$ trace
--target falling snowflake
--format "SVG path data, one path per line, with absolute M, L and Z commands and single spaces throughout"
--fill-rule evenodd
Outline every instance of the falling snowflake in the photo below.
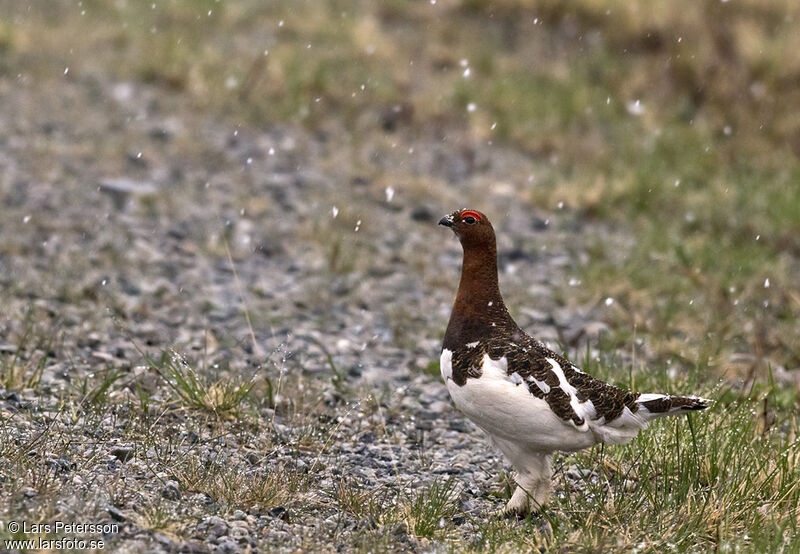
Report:
M 629 102 L 626 106 L 627 111 L 632 115 L 639 116 L 644 114 L 645 110 L 644 105 L 638 99 L 633 102 Z

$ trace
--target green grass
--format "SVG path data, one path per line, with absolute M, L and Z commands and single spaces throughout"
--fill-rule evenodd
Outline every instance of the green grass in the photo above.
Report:
M 174 524 L 173 516 L 163 502 L 160 499 L 152 504 L 147 504 L 140 507 L 134 519 L 141 528 L 151 531 L 162 531 L 169 530 Z
M 792 548 L 800 526 L 800 446 L 796 434 L 799 421 L 795 413 L 780 408 L 776 419 L 755 411 L 753 406 L 768 405 L 780 389 L 771 389 L 762 394 L 719 401 L 709 412 L 657 422 L 627 446 L 596 448 L 556 460 L 556 496 L 544 516 L 535 516 L 530 523 L 488 522 L 483 527 L 483 541 L 473 546 L 478 549 L 530 548 L 535 545 L 578 551 L 705 551 L 712 549 L 776 552 Z M 596 470 L 575 490 L 566 478 L 563 469 L 569 464 Z M 543 531 L 543 521 L 550 523 L 552 535 Z M 642 383 L 644 389 L 661 385 L 657 383 Z
M 443 531 L 453 523 L 449 520 L 460 511 L 457 502 L 459 494 L 459 486 L 457 481 L 451 478 L 447 480 L 437 480 L 423 490 L 416 491 L 404 504 L 403 509 L 405 513 L 407 522 L 415 535 L 421 537 L 430 538 Z
M 236 415 L 250 394 L 255 384 L 254 377 L 248 380 L 238 379 L 209 379 L 198 373 L 183 356 L 173 351 L 165 351 L 158 362 L 154 361 L 148 357 L 148 364 L 166 383 L 182 405 L 188 408 L 207 411 L 217 416 Z
M 10 392 L 25 389 L 38 387 L 46 364 L 48 355 L 52 350 L 56 342 L 58 335 L 56 330 L 52 328 L 45 330 L 37 327 L 33 310 L 28 310 L 24 317 L 23 325 L 17 336 L 9 337 L 16 341 L 14 351 L 0 353 L 0 388 Z
M 390 491 L 386 489 L 371 490 L 363 488 L 357 480 L 343 478 L 336 483 L 333 490 L 329 493 L 331 497 L 342 510 L 358 519 L 369 517 L 377 523 L 384 524 L 396 520 L 397 513 L 387 511 L 387 506 L 392 502 L 392 496 Z
M 339 514 L 341 533 L 359 521 L 363 531 L 346 535 L 351 546 L 366 550 L 390 550 L 400 533 L 435 548 L 502 552 L 542 548 L 572 551 L 640 550 L 701 551 L 712 549 L 774 552 L 791 550 L 800 526 L 800 457 L 796 393 L 767 380 L 748 389 L 711 383 L 700 367 L 676 379 L 666 371 L 647 371 L 618 364 L 613 340 L 602 344 L 598 357 L 571 353 L 587 370 L 611 382 L 645 391 L 696 392 L 716 399 L 711 410 L 657 422 L 628 445 L 600 447 L 556 459 L 555 494 L 547 512 L 522 521 L 494 519 L 490 514 L 503 506 L 510 491 L 502 478 L 479 493 L 490 500 L 483 518 L 461 513 L 459 501 L 465 497 L 459 478 L 436 479 L 419 487 L 400 472 L 389 485 L 368 484 L 355 477 L 336 477 L 332 490 L 320 490 L 318 484 L 337 464 L 325 456 L 335 442 L 338 425 L 319 418 L 325 411 L 314 383 L 285 379 L 282 394 L 295 398 L 295 408 L 283 417 L 288 429 L 276 435 L 270 419 L 257 416 L 252 409 L 238 409 L 235 419 L 185 399 L 176 404 L 174 385 L 161 380 L 157 394 L 150 393 L 146 404 L 114 370 L 68 388 L 53 419 L 38 419 L 32 411 L 6 416 L 33 424 L 35 432 L 21 436 L 18 425 L 0 425 L 0 457 L 3 461 L 3 490 L 14 500 L 7 511 L 41 521 L 59 514 L 59 501 L 94 503 L 98 492 L 90 487 L 77 495 L 67 470 L 51 460 L 63 459 L 77 467 L 102 463 L 104 449 L 95 446 L 120 443 L 135 445 L 130 462 L 143 464 L 149 479 L 103 481 L 101 498 L 116 506 L 141 529 L 182 537 L 204 513 L 192 507 L 190 516 L 178 509 L 182 503 L 147 495 L 149 488 L 174 478 L 185 499 L 198 494 L 208 498 L 214 513 L 228 515 L 237 510 L 263 512 L 279 506 L 289 509 L 291 521 L 301 521 L 309 514 Z M 229 448 L 215 450 L 217 458 L 200 453 L 200 444 L 237 444 L 253 452 L 256 458 L 231 462 Z M 389 444 L 409 440 L 402 426 L 389 428 L 381 422 L 373 431 Z M 295 465 L 269 463 L 273 448 L 295 450 Z M 380 401 L 395 419 L 403 411 L 391 395 Z M 570 465 L 589 472 L 578 483 L 565 476 Z M 212 369 L 199 365 L 197 382 L 214 382 Z M 365 417 L 384 409 L 363 398 Z M 474 526 L 466 540 L 454 515 Z M 36 494 L 23 505 L 21 500 L 27 490 Z M 253 409 L 252 400 L 242 397 L 241 402 Z M 115 417 L 116 426 L 101 425 Z M 477 433 L 471 440 L 484 441 Z
M 273 468 L 261 471 L 243 467 L 232 467 L 217 461 L 204 462 L 196 457 L 191 456 L 174 465 L 169 471 L 180 485 L 180 489 L 192 493 L 203 493 L 213 500 L 226 507 L 226 511 L 237 509 L 265 511 L 275 506 L 284 505 L 297 496 L 298 492 L 308 489 L 308 479 L 291 467 Z
M 715 408 L 722 413 L 664 422 L 623 448 L 607 449 L 601 455 L 597 450 L 576 456 L 580 467 L 599 467 L 603 458 L 614 460 L 619 471 L 605 472 L 602 482 L 589 487 L 577 499 L 573 493 L 560 500 L 564 509 L 558 511 L 573 523 L 565 526 L 563 517 L 557 518 L 556 537 L 588 549 L 616 547 L 632 548 L 644 542 L 649 550 L 675 546 L 678 550 L 702 550 L 716 544 L 722 548 L 736 547 L 775 552 L 785 545 L 786 533 L 793 537 L 797 535 L 799 494 L 795 484 L 800 469 L 797 464 L 798 444 L 786 436 L 761 432 L 747 401 Z M 575 537 L 574 529 L 581 525 L 584 532 Z M 796 427 L 797 418 L 789 418 L 788 423 Z

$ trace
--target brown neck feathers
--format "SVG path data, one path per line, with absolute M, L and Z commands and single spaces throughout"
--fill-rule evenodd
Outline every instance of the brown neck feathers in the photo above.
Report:
M 504 304 L 498 285 L 497 260 L 496 244 L 493 239 L 490 243 L 475 244 L 463 243 L 464 251 L 461 277 L 459 287 L 444 340 L 444 348 L 452 350 L 469 343 L 490 337 L 498 327 L 506 328 L 511 319 Z

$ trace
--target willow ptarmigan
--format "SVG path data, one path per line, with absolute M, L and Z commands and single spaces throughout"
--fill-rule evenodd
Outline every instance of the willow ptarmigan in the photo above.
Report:
M 453 229 L 463 248 L 462 275 L 445 336 L 440 361 L 441 373 L 455 406 L 485 432 L 517 471 L 517 488 L 503 511 L 505 515 L 527 513 L 532 505 L 537 510 L 546 505 L 551 493 L 553 451 L 576 451 L 600 443 L 620 444 L 631 440 L 655 418 L 708 407 L 708 401 L 701 398 L 637 393 L 612 386 L 583 372 L 562 356 L 553 352 L 519 328 L 510 315 L 501 296 L 498 284 L 496 240 L 492 225 L 483 213 L 473 210 L 460 210 L 442 218 L 438 223 Z

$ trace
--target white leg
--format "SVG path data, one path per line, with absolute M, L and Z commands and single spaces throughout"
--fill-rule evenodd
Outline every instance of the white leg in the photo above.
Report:
M 489 435 L 490 439 L 502 452 L 517 472 L 515 479 L 518 486 L 504 509 L 500 513 L 503 517 L 514 514 L 521 515 L 527 514 L 531 508 L 538 511 L 549 503 L 552 484 L 552 452 L 532 451 L 517 441 Z
M 530 501 L 531 499 L 528 490 L 521 485 L 518 485 L 513 493 L 512 497 L 501 511 L 499 515 L 503 517 L 518 515 L 523 516 L 530 511 Z
M 536 486 L 533 498 L 534 506 L 537 511 L 543 508 L 549 504 L 552 490 L 552 453 L 544 456 L 544 463 L 545 467 Z
M 514 493 L 504 509 L 501 515 L 525 515 L 532 509 L 537 512 L 542 509 L 549 503 L 552 487 L 552 453 L 527 453 L 524 457 L 515 456 L 516 460 L 510 460 L 517 471 L 515 479 L 518 485 Z

